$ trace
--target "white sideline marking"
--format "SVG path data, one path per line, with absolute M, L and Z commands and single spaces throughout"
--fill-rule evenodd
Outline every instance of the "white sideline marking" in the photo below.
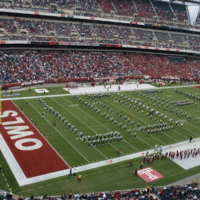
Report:
M 1 101 L 10 100 L 14 100 L 31 99 L 41 98 L 58 97 L 68 96 L 72 96 L 75 95 L 71 93 L 69 94 L 63 94 L 51 95 L 39 96 L 23 97 L 13 98 L 9 98 L 1 99 Z M 163 87 L 155 87 L 151 85 L 147 85 L 149 86 L 145 88 L 140 88 L 136 89 L 140 91 L 140 90 L 155 89 L 171 89 L 175 88 L 173 89 L 179 88 L 190 87 L 199 86 L 197 85 L 189 85 L 179 86 Z M 120 92 L 129 91 L 133 91 L 133 89 L 129 89 L 125 90 L 117 91 L 119 90 L 111 91 L 108 92 L 117 92 L 115 91 Z M 101 91 L 97 90 L 99 91 L 94 92 L 96 91 L 86 92 L 87 94 L 94 93 L 98 93 Z M 78 95 L 82 95 L 85 93 L 77 93 L 79 94 L 75 94 Z M 103 90 L 102 92 L 107 92 L 107 90 Z M 0 92 L 0 93 L 4 93 L 2 92 Z M 150 87 L 152 88 L 149 88 Z
M 20 177 L 24 175 L 22 171 L 10 150 L 5 142 L 2 136 L 2 140 L 1 138 L 1 134 L 0 137 L 0 145 L 2 152 L 6 152 L 10 156 L 7 162 L 8 162 L 9 165 L 15 176 L 20 178 L 16 178 L 20 186 L 22 186 L 35 183 L 42 181 L 47 180 L 58 177 L 67 175 L 71 174 L 69 169 L 61 171 L 43 175 L 27 179 L 25 178 L 23 179 Z M 84 166 L 76 167 L 76 172 L 80 172 L 105 166 L 110 165 L 124 161 L 129 160 L 140 157 L 144 155 L 141 153 L 145 153 L 145 151 L 141 151 L 141 152 L 136 153 L 111 159 L 98 162 L 85 165 Z M 195 142 L 191 143 L 187 141 L 165 146 L 163 148 L 163 152 L 170 151 L 168 150 L 172 151 L 176 149 L 181 149 L 182 146 L 186 146 L 189 148 L 194 148 L 194 147 L 198 148 L 200 145 L 200 138 L 195 138 Z M 155 149 L 151 149 L 147 151 L 149 152 L 149 154 L 155 153 Z M 17 168 L 17 164 L 19 168 L 18 171 L 16 170 L 15 165 Z M 108 169 L 105 171 L 109 171 L 112 169 Z M 112 160 L 112 163 L 109 161 Z M 7 146 L 7 150 L 5 146 Z M 172 146 L 172 148 L 169 147 Z M 20 173 L 21 170 L 21 175 Z M 65 180 L 68 181 L 70 180 Z
M 3 154 L 14 175 L 20 186 L 21 186 L 20 184 L 24 182 L 25 179 L 26 181 L 26 177 L 18 163 L 12 153 L 10 149 L 5 141 L 3 137 L 0 132 L 0 147 Z
M 42 188 L 45 186 L 40 186 L 42 187 L 37 187 L 37 189 Z

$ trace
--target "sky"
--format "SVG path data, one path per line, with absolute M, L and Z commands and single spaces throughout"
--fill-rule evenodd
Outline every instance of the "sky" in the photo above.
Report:
M 199 5 L 188 3 L 187 3 L 189 11 L 191 22 L 192 25 L 193 23 L 196 19 L 198 13 L 199 7 Z

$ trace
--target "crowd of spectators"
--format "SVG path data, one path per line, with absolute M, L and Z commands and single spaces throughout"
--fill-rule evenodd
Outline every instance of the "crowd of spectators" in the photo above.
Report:
M 197 187 L 196 187 L 195 183 L 189 183 L 185 185 L 180 185 L 167 187 L 163 187 L 157 194 L 158 196 L 161 200 L 170 199 L 178 199 L 182 200 L 187 199 L 196 199 L 196 200 L 200 198 L 200 189 Z
M 14 20 L 8 19 L 2 19 L 1 17 L 0 22 L 0 28 L 4 28 L 7 32 L 8 33 L 17 33 L 17 28 L 14 23 Z
M 140 29 L 135 29 L 132 31 L 134 31 L 136 38 L 137 41 L 141 41 L 152 42 L 153 38 L 154 38 L 153 31 L 144 30 Z
M 115 6 L 117 10 L 117 12 L 119 15 L 132 16 L 133 16 L 134 13 L 137 13 L 137 9 L 136 11 L 135 5 L 134 5 L 132 0 L 115 0 L 113 1 Z
M 71 35 L 71 32 L 75 32 L 75 28 L 71 22 L 70 24 L 64 23 L 60 23 L 50 22 L 46 22 L 45 24 L 47 28 L 48 31 L 55 31 L 58 35 L 69 36 Z
M 154 32 L 157 39 L 159 43 L 164 43 L 168 44 L 170 42 L 168 41 L 172 39 L 171 38 L 168 32 L 158 32 L 156 31 Z
M 172 38 L 172 39 L 177 46 L 181 46 L 185 44 L 188 46 L 188 39 L 187 35 L 182 34 L 178 34 L 172 33 L 170 34 Z
M 2 2 L 0 5 L 1 8 L 18 9 L 38 11 L 49 12 L 55 12 L 63 14 L 63 13 L 67 12 L 66 9 L 75 11 L 72 14 L 93 17 L 100 17 L 114 19 L 119 19 L 131 21 L 133 20 L 135 21 L 156 24 L 158 23 L 167 25 L 171 25 L 173 24 L 182 27 L 188 27 L 191 25 L 183 23 L 186 19 L 189 23 L 189 18 L 187 10 L 186 5 L 165 2 L 152 0 L 142 0 L 144 1 L 136 0 L 35 0 L 31 1 L 32 5 L 28 2 L 19 0 L 14 0 L 14 5 L 10 4 L 5 0 L 1 0 Z M 50 6 L 50 5 L 58 4 L 58 7 Z M 158 21 L 152 19 L 155 17 L 156 19 L 158 15 Z M 176 17 L 178 24 L 174 20 Z M 103 12 L 100 15 L 99 12 Z
M 200 64 L 200 60 L 196 59 L 198 60 L 190 59 L 192 58 L 188 58 L 186 59 L 192 71 L 192 72 L 196 78 L 200 78 L 200 67 L 199 69 Z
M 23 200 L 27 199 L 34 200 L 69 200 L 67 199 L 79 200 L 83 199 L 92 200 L 98 199 L 99 200 L 106 200 L 119 199 L 130 200 L 128 199 L 135 200 L 159 200 L 157 199 L 164 200 L 170 200 L 174 199 L 181 200 L 188 200 L 192 199 L 196 200 L 200 198 L 200 195 L 199 182 L 197 178 L 193 182 L 185 184 L 168 186 L 160 187 L 155 187 L 152 185 L 148 184 L 146 188 L 140 189 L 136 189 L 120 191 L 103 192 L 85 193 L 80 194 L 74 193 L 70 190 L 69 193 L 63 195 L 57 196 L 40 195 L 39 197 L 35 197 L 34 194 L 30 194 L 30 197 L 24 197 L 21 193 L 18 197 L 7 192 L 6 191 L 0 192 L 0 200 Z
M 27 30 L 29 34 L 38 34 L 42 35 L 46 34 L 45 25 L 46 24 L 42 21 L 31 20 L 23 19 L 17 19 L 17 24 L 20 30 L 21 29 L 25 29 Z
M 6 31 L 1 34 L 0 40 L 27 40 L 31 38 L 36 38 L 29 41 L 37 41 L 37 37 L 41 39 L 38 41 L 48 41 L 46 40 L 51 34 L 51 32 L 55 32 L 53 41 L 66 41 L 70 42 L 93 41 L 97 43 L 106 44 L 118 44 L 123 45 L 123 44 L 148 46 L 155 47 L 171 48 L 180 49 L 200 51 L 200 38 L 198 35 L 194 35 L 183 33 L 179 33 L 163 31 L 157 31 L 149 29 L 143 29 L 120 26 L 99 25 L 95 24 L 77 23 L 74 22 L 72 23 L 59 22 L 47 20 L 41 20 L 25 19 L 21 18 L 13 19 L 12 18 L 7 20 L 1 19 L 2 23 L 0 25 Z M 24 31 L 28 31 L 28 35 L 22 37 L 22 32 L 24 35 Z M 91 38 L 89 39 L 84 39 L 82 38 Z M 30 36 L 35 36 L 33 37 L 27 37 Z
M 27 199 L 36 200 L 45 200 L 43 199 L 50 200 L 66 200 L 70 199 L 77 200 L 98 200 L 103 200 L 122 199 L 127 199 L 138 200 L 142 199 L 147 200 L 158 200 L 158 199 L 154 193 L 155 191 L 154 187 L 153 186 L 150 190 L 150 192 L 145 189 L 136 189 L 124 191 L 118 191 L 104 192 L 88 193 L 76 194 L 78 193 L 73 194 L 71 190 L 68 194 L 57 196 L 40 195 L 39 197 L 36 197 L 32 194 L 31 193 L 29 198 L 25 197 L 21 194 L 20 194 L 18 198 L 14 197 L 10 194 L 4 191 L 1 195 L 0 193 L 0 200 L 23 200 Z
M 0 54 L 1 65 L 0 69 L 2 76 L 2 82 L 10 82 L 36 80 L 45 80 L 68 77 L 68 78 L 97 77 L 134 76 L 148 75 L 152 77 L 163 77 L 190 78 L 194 78 L 193 71 L 197 77 L 200 71 L 200 61 L 197 59 L 192 59 L 184 62 L 180 59 L 174 59 L 172 60 L 166 56 L 134 53 L 113 53 L 91 52 L 67 51 L 37 51 L 33 52 L 19 51 L 1 51 Z
M 187 20 L 188 21 L 186 6 L 182 5 L 183 4 L 178 4 L 170 3 L 171 6 L 174 12 L 175 17 L 177 18 L 179 22 L 184 22 L 184 20 Z
M 188 40 L 190 45 L 192 48 L 193 49 L 199 51 L 200 49 L 200 37 L 192 36 L 188 36 Z
M 118 29 L 118 28 L 110 26 L 106 26 L 102 25 L 102 26 L 97 25 L 93 25 L 93 28 L 96 33 L 97 33 L 100 38 L 115 38 L 118 33 L 117 34 L 116 29 Z
M 196 26 L 197 25 L 200 25 L 200 14 L 199 12 L 195 21 Z
M 93 12 L 97 12 L 99 8 L 100 10 L 101 8 L 97 2 L 96 0 L 85 0 L 83 1 L 84 0 L 80 1 L 81 6 L 82 10 L 90 11 Z
M 145 0 L 141 1 L 139 0 L 135 0 L 135 1 L 137 8 L 138 12 L 138 16 L 142 18 L 148 18 L 146 19 L 153 18 L 155 15 L 156 17 L 156 15 L 151 5 L 149 0 Z
M 161 21 L 166 21 L 173 22 L 173 20 L 174 16 L 172 11 L 170 7 L 168 2 L 152 1 L 153 4 L 155 8 L 156 12 L 159 17 Z
M 95 32 L 91 26 L 90 25 L 86 25 L 81 24 L 77 25 L 76 26 L 76 27 L 81 37 L 91 37 L 93 32 L 94 34 Z
M 112 0 L 97 0 L 98 3 L 101 7 L 102 11 L 108 14 L 111 14 L 111 11 L 115 13 L 116 13 L 115 10 Z

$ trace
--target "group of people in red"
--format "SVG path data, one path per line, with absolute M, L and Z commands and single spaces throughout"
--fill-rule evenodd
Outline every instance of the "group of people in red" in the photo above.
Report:
M 182 161 L 183 157 L 185 159 L 191 157 L 189 156 L 194 157 L 196 157 L 199 153 L 200 155 L 200 148 L 196 148 L 192 149 L 180 150 L 175 151 L 177 152 L 171 151 L 168 153 L 167 151 L 165 155 L 172 159 L 176 158 L 180 158 Z
M 157 154 L 155 154 L 152 156 L 147 155 L 143 157 L 143 163 L 147 162 L 148 165 L 153 163 L 153 162 L 157 160 L 158 162 L 161 158 L 161 160 L 165 160 L 167 157 L 166 153 L 165 155 L 161 154 L 163 155 L 160 155 L 156 153 Z

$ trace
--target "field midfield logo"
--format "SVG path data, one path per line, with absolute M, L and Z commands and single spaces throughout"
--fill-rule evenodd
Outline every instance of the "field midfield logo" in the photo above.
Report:
M 148 168 L 146 168 L 138 171 L 138 175 L 144 180 L 147 182 L 150 182 L 158 179 L 163 178 L 163 176 L 157 172 L 157 171 L 150 167 Z

